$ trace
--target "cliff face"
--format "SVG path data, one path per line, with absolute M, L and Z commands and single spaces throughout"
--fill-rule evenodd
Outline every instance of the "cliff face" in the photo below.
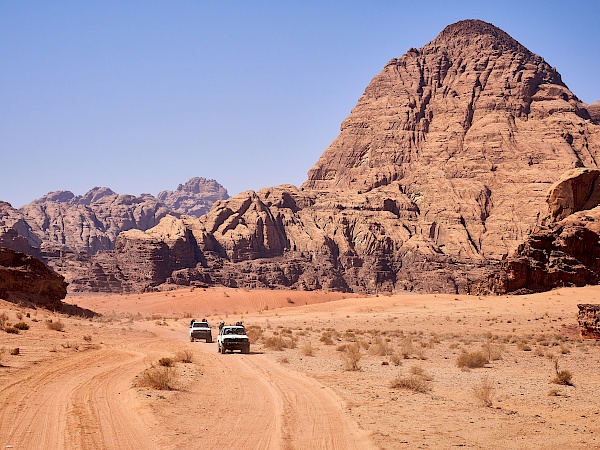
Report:
M 0 298 L 15 302 L 28 302 L 50 309 L 62 309 L 62 300 L 66 296 L 67 288 L 64 278 L 46 267 L 42 262 L 31 256 L 5 248 L 0 248 Z
M 569 286 L 583 286 L 587 284 L 597 284 L 600 280 L 600 169 L 575 169 L 566 173 L 550 189 L 547 196 L 548 209 L 542 225 L 537 229 L 505 260 L 487 277 L 473 284 L 474 292 L 485 294 L 525 293 L 543 291 L 558 287 Z

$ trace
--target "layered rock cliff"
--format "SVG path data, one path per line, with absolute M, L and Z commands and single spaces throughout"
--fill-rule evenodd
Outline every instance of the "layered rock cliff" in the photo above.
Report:
M 546 210 L 546 191 L 568 170 L 580 167 L 596 168 L 600 155 L 600 127 L 585 106 L 564 84 L 556 70 L 498 28 L 481 21 L 471 20 L 449 25 L 433 42 L 393 60 L 373 79 L 342 126 L 340 134 L 308 173 L 308 179 L 300 189 L 288 185 L 247 192 L 218 203 L 198 221 L 184 223 L 192 232 L 203 259 L 194 266 L 176 271 L 170 280 L 183 284 L 199 280 L 235 286 L 287 286 L 309 289 L 323 287 L 335 289 L 374 292 L 382 290 L 467 291 L 473 280 L 517 248 L 542 223 Z
M 14 302 L 25 302 L 51 309 L 61 309 L 63 300 L 67 292 L 67 284 L 62 276 L 49 269 L 39 260 L 31 256 L 5 248 L 0 248 L 0 298 L 6 300 Z
M 546 216 L 539 227 L 505 260 L 485 278 L 474 283 L 472 288 L 475 293 L 485 294 L 525 293 L 545 291 L 553 288 L 567 286 L 583 286 L 589 284 L 597 284 L 600 280 L 600 169 L 575 169 L 568 172 L 550 188 L 547 197 L 548 208 Z

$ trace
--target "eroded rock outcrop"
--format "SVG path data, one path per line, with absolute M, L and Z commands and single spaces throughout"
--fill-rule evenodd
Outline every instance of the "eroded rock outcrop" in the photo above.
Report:
M 578 304 L 578 322 L 581 332 L 582 337 L 593 339 L 600 339 L 600 305 L 596 304 Z
M 7 248 L 0 248 L 0 298 L 14 302 L 25 302 L 50 309 L 61 309 L 63 300 L 67 292 L 67 284 L 62 276 L 46 267 L 44 263 L 33 257 Z
M 474 292 L 502 294 L 507 293 L 523 293 L 545 291 L 553 288 L 567 286 L 583 286 L 589 284 L 597 284 L 600 280 L 600 186 L 600 169 L 574 169 L 566 173 L 552 186 L 547 196 L 548 212 L 543 224 L 536 230 L 495 270 L 485 279 L 472 285 Z

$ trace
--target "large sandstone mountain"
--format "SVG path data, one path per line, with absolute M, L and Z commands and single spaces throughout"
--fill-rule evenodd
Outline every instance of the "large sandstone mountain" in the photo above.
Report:
M 183 284 L 199 281 L 231 286 L 317 288 L 375 292 L 382 290 L 466 291 L 470 283 L 517 248 L 543 222 L 547 191 L 567 170 L 584 167 L 596 168 L 600 159 L 600 129 L 597 110 L 582 103 L 565 85 L 556 70 L 494 25 L 470 19 L 449 26 L 429 44 L 391 60 L 369 85 L 348 118 L 342 124 L 340 134 L 313 167 L 301 188 L 287 185 L 246 192 L 215 204 L 209 213 L 199 219 L 169 218 L 172 234 L 161 224 L 161 231 L 120 233 L 113 258 L 122 270 L 120 260 L 133 253 L 144 262 L 145 276 L 124 274 L 125 279 L 135 278 L 138 286 L 153 287 L 162 280 Z

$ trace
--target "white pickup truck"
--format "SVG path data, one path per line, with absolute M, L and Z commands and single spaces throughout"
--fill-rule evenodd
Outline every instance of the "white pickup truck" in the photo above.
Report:
M 190 341 L 193 342 L 197 339 L 205 339 L 205 343 L 211 343 L 213 342 L 212 338 L 212 334 L 210 326 L 207 321 L 192 321 L 189 332 L 190 337 Z
M 246 331 L 243 325 L 236 325 L 234 326 L 223 326 L 220 330 L 218 337 L 217 336 L 218 351 L 223 354 L 228 350 L 232 351 L 235 350 L 239 350 L 243 353 L 249 353 L 250 349 L 250 344 L 248 336 L 246 335 Z

